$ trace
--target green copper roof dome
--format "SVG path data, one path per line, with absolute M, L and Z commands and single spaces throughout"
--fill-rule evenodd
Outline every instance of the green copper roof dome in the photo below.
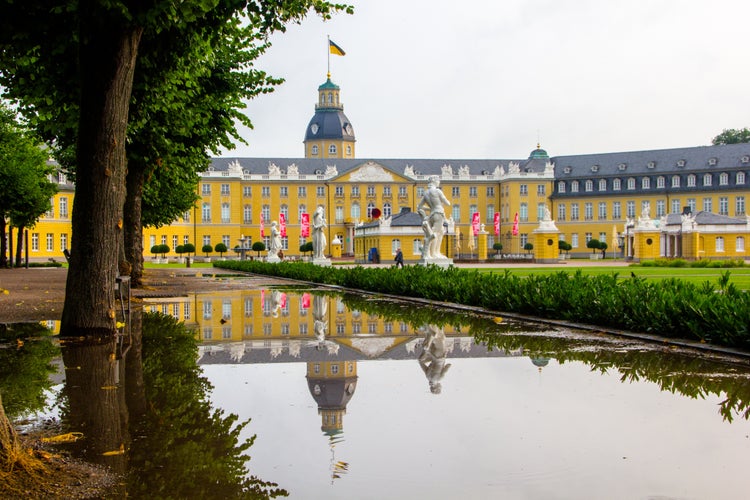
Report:
M 529 159 L 549 159 L 549 155 L 548 154 L 545 150 L 540 148 L 540 144 L 537 144 L 537 149 L 533 150 L 530 154 Z
M 327 81 L 319 86 L 317 90 L 340 90 L 340 87 L 332 82 L 329 76 L 327 80 Z

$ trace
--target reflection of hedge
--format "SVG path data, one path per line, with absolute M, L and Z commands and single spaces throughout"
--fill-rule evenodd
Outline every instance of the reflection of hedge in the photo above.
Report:
M 735 347 L 750 348 L 750 295 L 730 284 L 728 271 L 720 280 L 718 293 L 709 282 L 697 285 L 674 278 L 653 282 L 635 276 L 626 280 L 619 280 L 616 275 L 588 276 L 579 271 L 572 275 L 563 271 L 548 275 L 533 275 L 523 278 L 506 273 L 485 273 L 452 267 L 444 269 L 433 266 L 409 266 L 403 269 L 354 267 L 348 268 L 318 266 L 305 263 L 271 264 L 253 261 L 229 261 L 216 264 L 220 267 L 370 291 L 473 305 L 500 312 L 511 312 L 647 333 L 669 337 L 703 340 Z

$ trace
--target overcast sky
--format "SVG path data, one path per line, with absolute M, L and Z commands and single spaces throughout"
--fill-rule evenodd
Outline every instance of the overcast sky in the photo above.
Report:
M 221 156 L 302 157 L 304 133 L 317 101 L 317 87 L 326 80 L 327 35 L 347 52 L 343 57 L 330 55 L 332 80 L 341 87 L 341 99 L 356 136 L 357 158 L 525 159 L 538 141 L 552 156 L 708 145 L 723 129 L 750 127 L 750 45 L 749 41 L 750 3 L 746 0 L 450 0 L 350 0 L 356 11 L 324 23 L 314 16 L 271 38 L 273 45 L 257 66 L 286 81 L 274 93 L 257 97 L 247 108 L 255 130 L 241 130 L 249 144 Z

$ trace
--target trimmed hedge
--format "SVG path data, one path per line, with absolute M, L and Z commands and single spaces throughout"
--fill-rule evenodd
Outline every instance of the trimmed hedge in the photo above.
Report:
M 215 264 L 217 267 L 340 286 L 348 288 L 478 306 L 491 311 L 516 313 L 652 334 L 670 338 L 697 340 L 746 349 L 750 348 L 750 294 L 739 290 L 729 282 L 729 270 L 720 277 L 718 291 L 708 282 L 698 285 L 673 278 L 654 282 L 634 276 L 630 279 L 618 280 L 617 274 L 594 276 L 584 275 L 580 270 L 572 274 L 562 271 L 549 275 L 531 275 L 522 279 L 509 273 L 486 273 L 453 267 L 445 269 L 434 266 L 408 266 L 404 268 L 326 267 L 297 262 L 271 264 L 259 261 L 227 261 Z

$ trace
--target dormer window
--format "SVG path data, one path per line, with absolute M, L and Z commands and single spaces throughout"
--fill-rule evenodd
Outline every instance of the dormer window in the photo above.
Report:
M 677 167 L 685 167 L 686 164 L 686 160 L 682 159 L 677 161 Z
M 742 155 L 741 162 L 744 164 L 750 163 L 750 156 L 746 155 L 744 155 L 743 157 Z
M 563 169 L 565 174 L 570 174 L 572 170 L 572 168 L 571 166 L 567 166 Z
M 628 166 L 624 163 L 620 163 L 618 166 L 618 170 L 623 171 L 625 171 L 627 167 Z
M 599 168 L 599 165 L 594 165 L 592 166 L 591 167 L 591 171 L 594 172 L 598 172 Z
M 709 166 L 713 166 L 717 165 L 718 161 L 717 158 L 713 157 L 714 158 L 709 158 L 708 163 Z
M 655 168 L 656 164 L 656 162 L 654 161 L 649 161 L 647 164 L 647 168 L 651 169 Z

